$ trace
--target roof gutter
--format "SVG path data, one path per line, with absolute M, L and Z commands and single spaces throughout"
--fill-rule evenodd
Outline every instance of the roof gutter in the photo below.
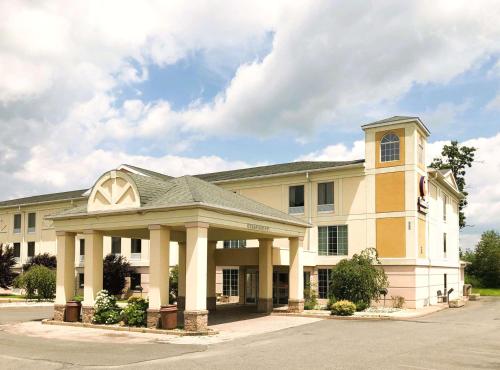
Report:
M 327 167 L 319 169 L 307 170 L 294 171 L 275 174 L 257 176 L 245 177 L 240 177 L 231 179 L 219 180 L 212 181 L 199 178 L 203 180 L 214 184 L 231 182 L 235 181 L 248 180 L 268 178 L 272 178 L 276 177 L 312 173 L 327 171 L 336 170 L 355 168 L 364 168 L 364 162 L 357 163 L 341 166 Z M 195 174 L 194 177 L 198 177 Z
M 22 207 L 37 205 L 44 204 L 50 204 L 69 201 L 82 200 L 87 199 L 87 197 L 77 197 L 73 198 L 68 198 L 56 200 L 44 201 L 36 202 L 24 203 L 8 205 L 0 205 L 0 209 L 12 208 L 16 208 L 20 209 Z

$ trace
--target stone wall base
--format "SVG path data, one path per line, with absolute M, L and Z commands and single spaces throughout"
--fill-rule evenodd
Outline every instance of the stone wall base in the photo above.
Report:
M 57 321 L 64 321 L 65 317 L 65 310 L 66 306 L 62 304 L 54 304 L 54 320 Z
M 289 299 L 288 302 L 288 311 L 294 313 L 299 313 L 304 311 L 304 300 L 302 299 Z
M 208 310 L 200 310 L 198 311 L 184 311 L 184 330 L 189 331 L 206 331 L 208 326 Z
M 160 310 L 158 309 L 148 309 L 147 312 L 147 328 L 154 329 L 160 328 L 160 323 L 161 319 Z
M 82 322 L 85 323 L 92 323 L 92 320 L 95 312 L 94 307 L 90 306 L 82 306 Z
M 215 311 L 216 309 L 216 304 L 217 300 L 216 297 L 207 297 L 207 309 L 210 311 Z
M 272 298 L 259 298 L 257 308 L 258 312 L 267 313 L 271 313 L 273 310 L 273 302 Z

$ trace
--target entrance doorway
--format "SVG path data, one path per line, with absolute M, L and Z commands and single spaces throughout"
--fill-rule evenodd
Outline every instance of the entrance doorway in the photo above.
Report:
M 288 304 L 289 288 L 289 276 L 288 272 L 274 271 L 273 274 L 273 305 L 283 305 Z
M 245 304 L 256 304 L 258 296 L 258 270 L 253 270 L 247 269 L 245 276 Z

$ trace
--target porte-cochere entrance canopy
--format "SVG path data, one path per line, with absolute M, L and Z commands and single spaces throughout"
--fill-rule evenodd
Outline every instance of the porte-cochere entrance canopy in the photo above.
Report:
M 184 310 L 185 330 L 196 330 L 205 329 L 207 324 L 207 302 L 215 302 L 215 281 L 211 282 L 211 269 L 215 270 L 215 246 L 217 241 L 235 239 L 259 239 L 259 310 L 266 311 L 272 310 L 272 239 L 277 238 L 290 238 L 290 278 L 289 305 L 291 309 L 303 309 L 303 282 L 302 241 L 306 228 L 311 226 L 299 219 L 195 177 L 187 176 L 176 178 L 165 176 L 161 178 L 132 173 L 124 169 L 109 171 L 100 177 L 90 191 L 87 205 L 73 208 L 52 216 L 57 234 L 57 286 L 55 310 L 55 319 L 64 319 L 65 303 L 73 297 L 75 234 L 84 234 L 85 241 L 83 321 L 90 321 L 92 314 L 92 308 L 98 291 L 102 289 L 102 274 L 103 236 L 115 236 L 150 239 L 150 276 L 148 326 L 157 327 L 160 306 L 168 304 L 169 242 L 179 242 L 179 308 Z

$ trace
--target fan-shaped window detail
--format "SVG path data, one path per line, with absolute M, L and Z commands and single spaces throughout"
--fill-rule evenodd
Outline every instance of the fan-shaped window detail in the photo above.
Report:
M 111 171 L 100 178 L 94 186 L 88 200 L 88 212 L 97 211 L 136 208 L 140 207 L 140 199 L 139 194 L 134 182 L 127 175 L 120 171 Z
M 384 136 L 381 141 L 380 147 L 381 158 L 381 162 L 399 161 L 400 157 L 400 141 L 397 135 L 393 133 L 389 133 Z

